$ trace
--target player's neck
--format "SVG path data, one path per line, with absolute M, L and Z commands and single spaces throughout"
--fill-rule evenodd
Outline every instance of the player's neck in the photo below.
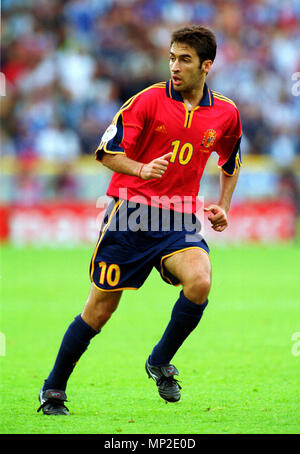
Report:
M 203 97 L 205 78 L 204 78 L 199 81 L 199 82 L 198 86 L 191 90 L 186 92 L 182 91 L 181 94 L 185 104 L 187 106 L 188 110 L 192 110 L 193 109 L 199 105 Z

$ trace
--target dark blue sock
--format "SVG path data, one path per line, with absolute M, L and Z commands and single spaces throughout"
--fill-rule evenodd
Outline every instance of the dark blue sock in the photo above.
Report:
M 150 364 L 154 366 L 160 366 L 165 364 L 169 364 L 174 355 L 187 337 L 197 326 L 203 314 L 203 312 L 208 303 L 208 299 L 204 304 L 196 304 L 185 297 L 182 290 L 180 296 L 173 308 L 170 321 L 161 339 L 154 348 L 149 358 Z
M 69 377 L 74 369 L 75 365 L 88 346 L 91 340 L 98 332 L 92 328 L 78 315 L 70 325 L 67 330 L 64 336 L 53 368 L 45 382 L 43 388 L 44 390 L 49 389 L 57 389 L 65 391 Z

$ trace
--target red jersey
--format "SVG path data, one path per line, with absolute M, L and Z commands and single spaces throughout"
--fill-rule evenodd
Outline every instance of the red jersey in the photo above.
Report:
M 235 105 L 231 100 L 212 90 L 211 91 L 205 83 L 203 97 L 199 105 L 189 111 L 180 93 L 174 90 L 172 80 L 152 85 L 131 98 L 124 104 L 115 116 L 112 123 L 107 129 L 96 152 L 96 159 L 100 161 L 103 153 L 123 154 L 132 159 L 143 163 L 147 163 L 171 151 L 173 152 L 169 165 L 161 179 L 144 180 L 138 177 L 114 172 L 106 195 L 130 199 L 134 197 L 134 201 L 151 205 L 167 207 L 170 200 L 173 209 L 185 212 L 196 212 L 201 177 L 208 159 L 212 152 L 216 152 L 219 156 L 218 165 L 226 174 L 233 175 L 236 169 L 240 164 L 240 144 L 242 132 L 239 113 Z

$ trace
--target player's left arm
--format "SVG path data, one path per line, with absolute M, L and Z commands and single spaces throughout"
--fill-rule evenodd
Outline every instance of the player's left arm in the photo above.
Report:
M 221 232 L 227 228 L 228 224 L 228 210 L 229 212 L 232 196 L 238 179 L 239 173 L 239 167 L 233 175 L 228 175 L 223 172 L 220 172 L 220 195 L 219 200 L 217 204 L 211 204 L 204 208 L 204 211 L 210 213 L 208 219 L 211 223 L 212 228 L 216 231 Z
M 228 117 L 229 125 L 226 131 L 218 143 L 217 152 L 219 156 L 218 164 L 221 171 L 220 174 L 220 194 L 218 202 L 216 204 L 212 204 L 204 208 L 204 211 L 210 213 L 208 218 L 211 223 L 212 227 L 215 231 L 222 232 L 228 225 L 228 214 L 230 207 L 232 196 L 238 180 L 241 163 L 241 152 L 240 148 L 242 133 L 241 123 L 238 110 L 234 107 L 231 111 Z

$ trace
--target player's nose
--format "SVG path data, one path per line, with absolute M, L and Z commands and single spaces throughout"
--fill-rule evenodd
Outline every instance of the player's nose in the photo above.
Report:
M 177 72 L 181 69 L 180 68 L 178 60 L 174 60 L 171 64 L 171 71 L 173 72 Z

